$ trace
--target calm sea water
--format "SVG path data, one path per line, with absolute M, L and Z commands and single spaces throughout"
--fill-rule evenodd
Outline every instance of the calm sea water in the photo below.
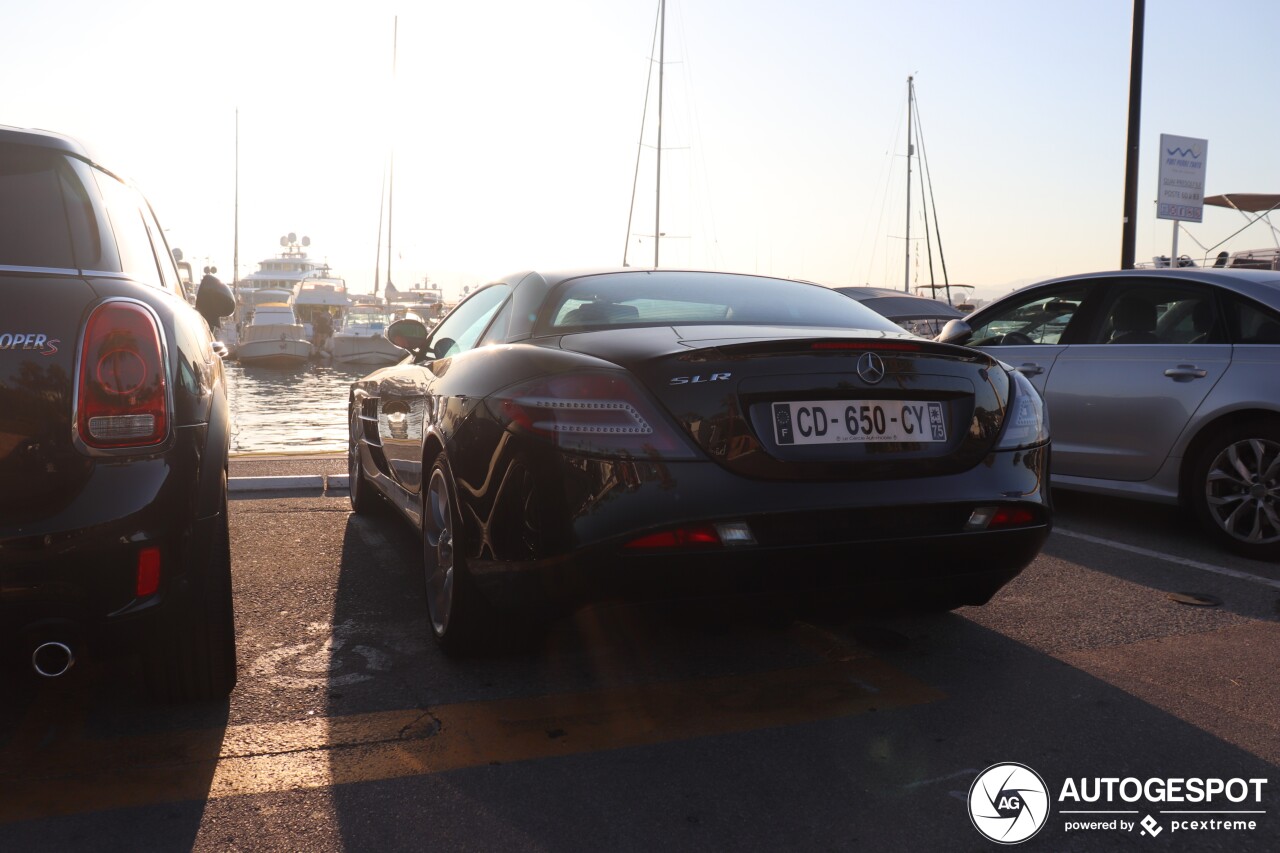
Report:
M 247 366 L 229 362 L 225 365 L 232 418 L 231 453 L 345 452 L 347 444 L 347 401 L 350 382 L 366 374 L 370 369 L 349 370 L 313 364 L 294 369 Z

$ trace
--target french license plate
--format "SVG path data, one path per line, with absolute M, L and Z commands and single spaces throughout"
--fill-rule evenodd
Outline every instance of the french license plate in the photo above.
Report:
M 825 400 L 776 403 L 772 404 L 775 439 L 779 445 L 898 442 L 946 442 L 946 430 L 942 403 L 926 401 L 874 400 L 853 400 L 837 401 Z

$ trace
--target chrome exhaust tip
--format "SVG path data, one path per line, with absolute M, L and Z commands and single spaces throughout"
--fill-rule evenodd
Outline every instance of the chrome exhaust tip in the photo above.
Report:
M 32 655 L 32 665 L 35 672 L 41 676 L 48 678 L 56 678 L 63 675 L 73 666 L 75 659 L 72 649 L 69 645 L 59 642 L 44 642 L 36 647 Z

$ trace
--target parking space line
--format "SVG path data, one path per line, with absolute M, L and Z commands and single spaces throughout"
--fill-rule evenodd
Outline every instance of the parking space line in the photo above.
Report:
M 1257 583 L 1280 591 L 1280 581 L 1225 567 L 1181 557 L 1112 540 L 1055 527 L 1053 533 L 1113 548 L 1142 556 L 1158 559 L 1184 566 L 1232 578 Z
M 0 775 L 0 822 L 161 803 L 252 795 L 406 777 L 487 765 L 527 761 L 786 726 L 934 702 L 945 694 L 873 658 L 863 657 L 787 669 L 686 681 L 616 687 L 587 692 L 444 705 L 433 709 L 383 712 L 325 719 L 233 726 L 229 729 L 114 739 L 69 738 L 21 775 Z

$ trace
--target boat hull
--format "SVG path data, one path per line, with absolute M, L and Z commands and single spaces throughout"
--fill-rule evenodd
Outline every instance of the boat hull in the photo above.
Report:
M 335 362 L 343 364 L 365 366 L 380 366 L 398 363 L 407 353 L 393 344 L 381 335 L 352 335 L 336 334 L 330 340 L 332 355 Z
M 241 364 L 265 366 L 288 367 L 303 365 L 308 361 L 311 355 L 311 344 L 304 340 L 278 339 L 276 340 L 259 340 L 242 342 L 236 350 L 236 356 Z

